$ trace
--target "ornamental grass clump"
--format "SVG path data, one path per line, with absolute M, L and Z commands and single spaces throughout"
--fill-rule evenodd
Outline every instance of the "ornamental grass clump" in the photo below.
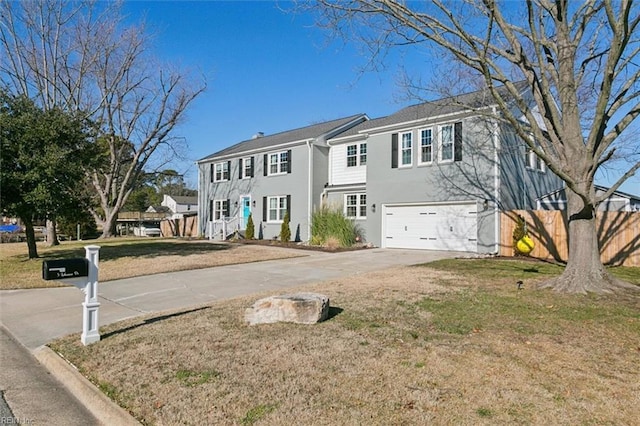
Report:
M 355 243 L 360 232 L 354 221 L 344 216 L 344 214 L 341 209 L 324 206 L 318 210 L 314 211 L 312 218 L 311 240 L 313 244 L 320 245 L 324 245 L 331 240 L 333 245 L 336 239 L 339 243 L 340 247 L 350 247 Z

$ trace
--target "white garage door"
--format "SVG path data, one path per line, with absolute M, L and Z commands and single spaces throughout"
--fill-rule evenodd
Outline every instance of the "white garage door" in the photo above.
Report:
M 383 244 L 389 248 L 402 248 L 477 252 L 477 204 L 468 204 L 401 206 L 390 206 L 385 208 L 383 222 Z

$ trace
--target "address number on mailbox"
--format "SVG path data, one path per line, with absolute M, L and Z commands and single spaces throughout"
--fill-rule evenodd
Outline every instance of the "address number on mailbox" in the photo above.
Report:
M 85 258 L 76 258 L 72 259 L 65 259 L 44 261 L 42 268 L 43 280 L 51 280 L 81 277 L 87 277 L 89 270 L 89 261 Z

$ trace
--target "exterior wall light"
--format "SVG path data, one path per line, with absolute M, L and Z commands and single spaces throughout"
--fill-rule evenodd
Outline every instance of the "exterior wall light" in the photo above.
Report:
M 375 203 L 371 205 L 371 212 L 375 213 L 376 209 L 376 205 Z

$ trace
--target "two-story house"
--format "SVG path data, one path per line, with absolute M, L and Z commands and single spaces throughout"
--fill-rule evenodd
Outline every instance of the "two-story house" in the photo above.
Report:
M 298 217 L 299 224 L 309 225 L 308 219 L 315 206 L 330 205 L 343 209 L 344 213 L 358 223 L 366 240 L 379 247 L 464 251 L 478 253 L 497 253 L 500 239 L 500 211 L 521 208 L 534 208 L 536 198 L 562 187 L 562 183 L 498 117 L 482 91 L 412 106 L 385 117 L 370 120 L 362 116 L 328 135 L 318 144 L 312 171 L 290 183 L 302 191 L 306 185 L 314 190 L 301 193 L 310 197 L 302 208 L 307 222 Z M 262 214 L 263 219 L 276 218 L 274 198 L 266 198 L 267 211 Z M 269 186 L 269 193 L 288 194 L 294 189 L 284 185 L 281 191 Z M 214 186 L 201 184 L 202 194 L 210 199 Z M 201 180 L 205 173 L 208 158 L 200 161 Z M 303 241 L 309 239 L 307 229 L 299 235 Z M 234 146 L 243 153 L 247 142 Z M 210 216 L 216 220 L 223 216 L 215 215 L 215 203 Z M 254 193 L 246 187 L 237 193 Z M 230 187 L 239 188 L 234 182 Z M 278 230 L 269 230 L 277 235 Z
M 289 212 L 292 237 L 302 242 L 310 238 L 311 216 L 327 181 L 329 148 L 326 140 L 366 120 L 366 115 L 359 114 L 271 135 L 257 134 L 253 137 L 199 160 L 199 228 L 201 234 L 215 238 L 225 237 L 237 229 L 245 230 L 247 219 L 251 213 L 256 229 L 256 234 L 266 239 L 278 237 L 285 214 Z

